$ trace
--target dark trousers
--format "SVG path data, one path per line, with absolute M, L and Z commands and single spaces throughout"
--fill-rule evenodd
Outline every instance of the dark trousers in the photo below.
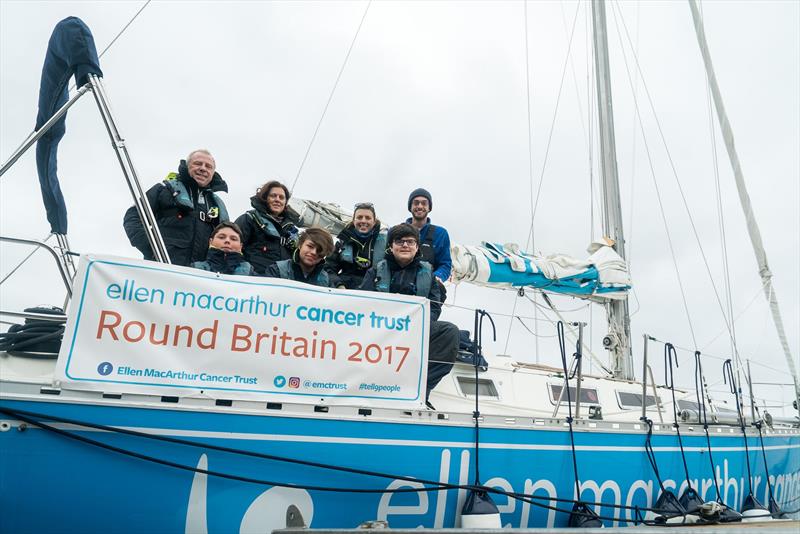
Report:
M 456 358 L 459 345 L 459 330 L 454 324 L 443 321 L 432 321 L 430 327 L 429 352 L 429 360 L 427 378 L 427 387 L 426 400 L 432 390 L 450 371 Z

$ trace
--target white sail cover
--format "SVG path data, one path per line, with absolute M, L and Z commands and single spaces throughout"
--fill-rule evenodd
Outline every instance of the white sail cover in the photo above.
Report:
M 451 247 L 452 267 L 452 280 L 457 283 L 463 281 L 490 287 L 532 287 L 551 292 L 604 301 L 610 299 L 625 299 L 632 284 L 626 263 L 608 243 L 598 241 L 591 244 L 588 250 L 591 254 L 588 259 L 580 260 L 564 254 L 555 254 L 547 256 L 537 256 L 523 252 L 518 245 L 513 243 L 505 244 L 483 242 L 482 246 L 455 245 Z

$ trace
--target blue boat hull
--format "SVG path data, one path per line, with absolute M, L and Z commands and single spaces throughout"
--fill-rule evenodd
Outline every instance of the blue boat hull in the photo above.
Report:
M 310 527 L 354 527 L 365 520 L 386 519 L 392 527 L 456 527 L 466 489 L 435 489 L 427 492 L 391 493 L 386 490 L 415 486 L 408 481 L 342 472 L 127 435 L 55 424 L 57 428 L 150 458 L 238 477 L 295 484 L 288 488 L 194 472 L 113 451 L 28 425 L 22 432 L 15 418 L 0 414 L 5 424 L 0 435 L 0 498 L 0 532 L 248 532 L 283 527 L 287 505 L 295 503 Z M 323 414 L 305 416 L 263 415 L 141 407 L 107 406 L 58 402 L 1 400 L 0 407 L 130 429 L 224 447 L 467 486 L 474 482 L 474 427 L 445 420 L 399 422 L 366 417 L 362 420 L 347 420 Z M 533 504 L 497 494 L 493 498 L 500 508 L 503 525 L 518 527 L 565 526 L 569 515 L 540 506 L 547 505 L 569 511 L 570 502 L 550 502 L 549 498 L 574 499 L 574 485 L 568 432 L 563 428 L 484 427 L 480 429 L 480 477 L 485 486 L 542 497 Z M 644 451 L 645 432 L 594 429 L 575 432 L 583 500 L 607 503 L 595 511 L 623 525 L 635 520 L 635 510 L 615 508 L 609 504 L 647 507 L 658 497 L 659 487 Z M 800 485 L 800 435 L 793 433 L 765 436 L 766 454 L 776 499 L 785 509 L 798 508 Z M 748 493 L 743 438 L 726 430 L 724 435 L 713 435 L 712 450 L 723 499 L 737 510 Z M 710 500 L 716 497 L 704 434 L 697 432 L 683 437 L 690 476 L 700 495 Z M 655 434 L 652 441 L 663 480 L 678 492 L 686 484 L 675 434 Z M 768 496 L 758 438 L 748 439 L 755 497 L 765 503 Z M 373 493 L 304 489 L 300 486 L 378 490 Z

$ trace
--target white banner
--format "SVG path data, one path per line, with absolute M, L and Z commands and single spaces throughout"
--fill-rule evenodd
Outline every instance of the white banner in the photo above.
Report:
M 429 322 L 428 299 L 402 295 L 321 288 L 302 283 L 270 278 L 219 275 L 195 269 L 105 256 L 81 257 L 55 377 L 64 388 L 98 390 L 106 392 L 188 396 L 201 395 L 216 398 L 417 408 L 425 399 Z

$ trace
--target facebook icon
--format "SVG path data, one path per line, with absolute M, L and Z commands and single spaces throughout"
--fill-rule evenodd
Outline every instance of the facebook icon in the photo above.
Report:
M 98 365 L 97 370 L 100 375 L 105 376 L 109 375 L 113 370 L 113 365 L 109 362 L 103 362 Z

